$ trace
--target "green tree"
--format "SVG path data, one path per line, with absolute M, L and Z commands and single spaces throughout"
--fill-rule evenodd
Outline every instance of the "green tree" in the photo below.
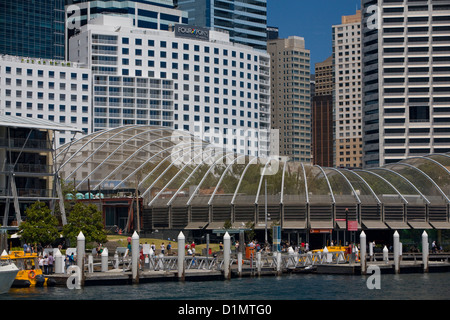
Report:
M 103 243 L 107 242 L 106 232 L 103 225 L 101 213 L 94 204 L 86 205 L 78 201 L 73 207 L 67 218 L 67 224 L 63 228 L 63 235 L 69 240 L 70 244 L 75 244 L 77 237 L 81 231 L 85 237 L 86 243 L 93 242 Z
M 52 215 L 50 210 L 45 203 L 37 201 L 25 210 L 26 220 L 20 224 L 19 230 L 23 240 L 28 243 L 40 243 L 44 246 L 50 244 L 60 236 L 57 228 L 58 226 L 58 221 L 56 217 Z

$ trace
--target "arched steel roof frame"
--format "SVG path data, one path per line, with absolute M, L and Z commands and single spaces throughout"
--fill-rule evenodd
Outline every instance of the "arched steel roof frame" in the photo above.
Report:
M 187 179 L 184 182 L 178 189 L 174 195 L 171 198 L 167 204 L 168 205 L 170 205 L 175 199 L 178 194 L 185 185 L 190 179 L 192 176 L 198 169 L 204 163 L 200 163 L 191 173 Z M 218 161 L 220 161 L 225 158 L 230 154 L 235 154 L 231 152 L 227 152 L 225 155 L 217 159 L 214 163 L 208 170 L 208 172 L 217 165 Z M 212 155 L 208 158 L 208 159 L 212 157 Z M 203 175 L 206 176 L 207 174 Z
M 183 152 L 181 156 L 179 157 L 168 166 L 153 182 L 141 195 L 143 198 L 153 187 L 165 174 L 169 169 L 175 165 L 175 163 L 184 157 L 185 153 Z M 167 159 L 173 156 L 173 154 L 170 155 L 164 159 L 164 161 L 160 162 L 157 167 L 154 168 L 150 174 L 146 176 L 146 178 L 140 183 L 138 187 L 151 175 L 156 168 Z M 192 145 L 191 143 L 188 147 L 181 149 L 183 150 L 187 150 L 185 149 L 192 150 L 199 149 L 199 148 L 203 148 L 204 144 L 201 144 L 201 146 L 195 147 L 192 149 Z
M 212 202 L 220 185 L 221 185 L 222 181 L 225 176 L 226 173 L 231 167 L 237 159 L 244 157 L 244 158 L 248 156 L 246 155 L 242 155 L 235 157 L 235 158 L 227 167 L 221 176 L 216 187 L 213 192 L 208 202 L 208 205 L 211 205 Z M 200 186 L 204 180 L 207 174 L 209 174 L 209 171 L 211 170 L 208 170 L 198 187 L 196 189 L 197 192 L 197 190 Z M 188 203 L 189 205 L 190 203 L 190 199 Z M 194 196 L 195 194 L 196 192 L 194 192 Z
M 380 200 L 370 185 L 358 174 L 352 170 L 344 169 L 345 171 L 353 174 L 357 176 L 362 182 L 364 184 L 368 187 L 372 194 L 375 198 L 378 204 L 381 204 L 381 202 Z
M 87 180 L 91 175 L 97 171 L 97 169 L 101 168 L 103 164 L 104 163 L 109 159 L 128 142 L 133 140 L 137 137 L 141 135 L 146 134 L 150 132 L 158 130 L 158 131 L 161 129 L 150 129 L 145 131 L 144 131 L 134 135 L 123 142 L 112 152 L 93 170 L 77 185 L 77 188 Z M 92 156 L 106 144 L 111 138 L 106 141 L 93 152 L 86 160 L 82 162 L 80 166 L 81 166 Z
M 328 169 L 330 169 L 337 172 L 343 177 L 348 184 L 352 190 L 354 196 L 359 204 L 361 203 L 361 201 L 355 190 L 353 186 L 346 176 L 341 172 L 335 168 L 329 167 L 325 167 Z
M 126 159 L 122 162 L 122 164 L 118 166 L 112 171 L 96 186 L 92 189 L 95 190 L 112 175 L 116 173 L 122 166 L 136 155 L 144 148 L 148 146 L 153 144 L 157 145 L 157 142 L 160 142 L 164 140 L 170 139 L 173 137 L 169 135 L 158 139 L 150 141 L 145 144 L 138 149 Z M 168 149 L 167 147 L 166 149 L 162 149 L 162 151 L 167 151 Z M 169 148 L 171 148 L 176 146 L 178 145 L 174 145 Z M 123 183 L 124 179 L 122 181 L 119 185 Z M 138 171 L 134 170 L 133 173 Z M 150 159 L 154 157 L 152 155 L 152 157 Z M 177 136 L 180 137 L 182 136 Z M 148 162 L 143 162 L 146 163 Z
M 328 178 L 325 172 L 322 167 L 316 165 L 313 167 L 315 167 L 319 168 L 325 177 L 327 183 L 330 191 L 330 195 L 332 199 L 332 204 L 335 204 L 336 203 L 334 195 L 334 193 L 331 186 Z
M 203 153 L 201 153 L 193 157 L 187 162 L 184 165 L 170 180 L 158 193 L 148 204 L 150 207 L 153 203 L 159 196 L 162 192 L 166 190 L 171 183 L 177 178 L 179 174 L 185 170 L 185 168 L 189 166 L 193 161 L 199 157 L 204 157 Z M 197 165 L 193 171 L 189 176 L 184 182 L 182 185 L 184 185 L 189 178 L 191 177 L 193 173 L 195 173 L 198 168 L 204 163 L 202 161 L 201 163 Z M 214 153 L 208 157 L 204 160 L 208 160 L 217 155 Z M 177 190 L 176 195 L 180 189 L 180 186 Z M 215 149 L 213 146 L 209 145 L 207 147 L 211 146 L 211 148 Z M 171 200 L 173 197 L 172 195 Z M 166 204 L 169 205 L 169 203 Z
M 84 163 L 96 153 L 98 149 L 99 149 L 110 140 L 115 137 L 121 134 L 125 131 L 131 130 L 141 126 L 132 126 L 128 127 L 123 127 L 127 129 L 119 131 L 102 143 L 102 145 L 100 146 L 85 159 L 74 171 L 78 170 Z M 98 138 L 98 137 L 111 132 L 117 129 L 118 128 L 112 128 L 114 129 L 107 130 L 96 136 L 90 139 L 80 148 L 67 160 L 62 164 L 60 168 L 64 167 L 65 165 L 87 145 L 93 140 Z M 161 130 L 161 128 L 157 129 L 151 128 L 154 130 Z M 67 177 L 70 178 L 72 174 L 71 174 Z
M 148 159 L 144 162 L 137 168 L 124 179 L 117 185 L 112 189 L 117 190 L 119 187 L 121 185 L 137 172 L 140 170 L 154 158 L 174 148 L 182 146 L 189 146 L 193 143 L 189 142 L 185 142 L 187 143 L 177 144 L 175 144 L 165 149 L 163 149 L 157 153 L 153 155 Z M 170 157 L 166 157 L 163 161 L 165 161 L 165 160 Z
M 401 162 L 394 164 L 397 165 L 401 165 L 406 166 L 418 171 L 426 177 L 437 189 L 447 201 L 449 203 L 450 203 L 450 199 L 445 194 L 442 190 L 433 179 L 432 179 L 424 172 L 418 168 L 412 165 Z

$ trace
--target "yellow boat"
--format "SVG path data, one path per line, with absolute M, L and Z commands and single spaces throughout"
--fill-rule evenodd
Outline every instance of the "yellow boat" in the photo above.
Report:
M 19 270 L 11 287 L 34 287 L 51 286 L 55 284 L 55 281 L 44 276 L 42 271 L 38 265 L 38 257 L 36 253 L 25 253 L 22 251 L 13 251 L 8 255 L 2 255 L 0 260 L 8 260 L 12 262 L 16 265 Z
M 327 246 L 327 249 L 329 253 L 335 252 L 339 252 L 341 251 L 347 254 L 348 253 L 349 247 L 347 246 L 342 246 L 338 245 L 340 246 Z M 317 250 L 312 250 L 313 253 L 319 252 L 323 252 L 323 249 L 315 249 Z

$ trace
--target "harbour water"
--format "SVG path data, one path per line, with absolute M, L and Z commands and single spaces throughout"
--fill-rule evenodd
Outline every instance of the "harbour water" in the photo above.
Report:
M 7 293 L 0 296 L 0 300 L 117 300 L 207 300 L 224 301 L 237 300 L 241 301 L 248 300 L 268 301 L 273 300 L 434 300 L 450 300 L 450 273 L 428 273 L 426 274 L 382 274 L 380 280 L 380 289 L 369 289 L 367 285 L 369 276 L 306 274 L 295 274 L 276 277 L 248 277 L 232 279 L 228 281 L 212 281 L 160 282 L 130 285 L 104 286 L 86 286 L 79 290 L 62 287 L 36 288 L 13 288 Z

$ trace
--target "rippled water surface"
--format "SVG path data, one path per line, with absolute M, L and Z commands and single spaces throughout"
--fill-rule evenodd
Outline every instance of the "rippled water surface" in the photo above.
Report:
M 64 287 L 12 289 L 7 293 L 0 296 L 0 300 L 19 300 L 23 299 L 34 300 L 349 300 L 369 299 L 386 300 L 450 300 L 450 273 L 430 273 L 428 274 L 419 274 L 381 275 L 381 289 L 368 289 L 366 283 L 368 276 L 330 275 L 308 274 L 285 275 L 280 277 L 271 276 L 248 278 L 237 278 L 229 281 L 181 282 L 161 282 L 132 285 L 102 286 L 87 286 L 78 290 L 70 290 Z

